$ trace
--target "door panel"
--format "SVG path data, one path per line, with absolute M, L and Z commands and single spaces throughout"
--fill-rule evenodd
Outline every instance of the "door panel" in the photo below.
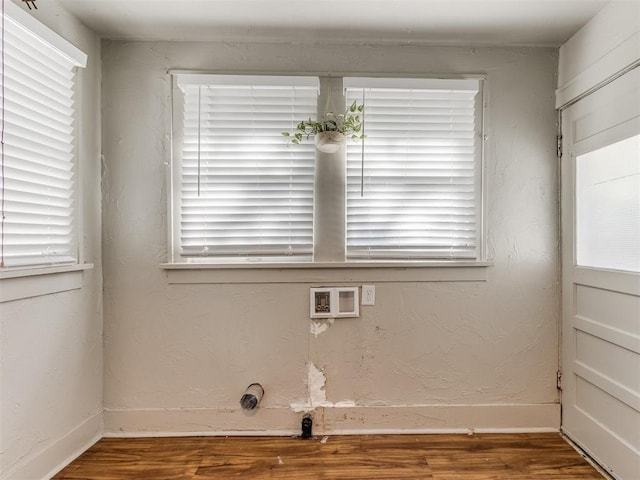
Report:
M 640 134 L 640 69 L 637 68 L 562 111 L 563 141 L 561 210 L 562 214 L 563 268 L 562 367 L 563 373 L 562 430 L 616 478 L 623 480 L 638 480 L 640 473 L 640 274 L 637 260 L 640 256 L 640 154 L 640 142 L 631 139 Z M 583 265 L 577 265 L 578 251 Z M 618 150 L 625 140 L 628 145 Z

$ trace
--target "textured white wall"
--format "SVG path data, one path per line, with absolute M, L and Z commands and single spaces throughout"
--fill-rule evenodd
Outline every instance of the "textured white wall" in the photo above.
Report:
M 462 48 L 403 46 L 116 42 L 104 41 L 103 50 L 104 199 L 105 419 L 107 432 L 283 432 L 299 430 L 300 410 L 311 398 L 326 398 L 327 408 L 316 408 L 317 428 L 327 431 L 482 428 L 558 428 L 559 422 L 555 376 L 558 364 L 559 289 L 558 282 L 558 221 L 554 95 L 558 55 L 555 49 Z M 308 309 L 309 283 L 169 285 L 160 264 L 167 260 L 167 153 L 170 148 L 167 129 L 167 70 L 176 68 L 225 72 L 437 74 L 486 73 L 488 80 L 486 164 L 488 237 L 489 267 L 486 282 L 377 282 L 376 306 L 363 308 L 361 319 L 338 320 L 317 337 L 311 333 Z M 245 387 L 256 380 L 267 389 L 260 411 L 250 417 L 239 411 L 239 399 Z M 345 283 L 346 274 L 336 273 L 331 283 Z M 348 273 L 358 285 L 358 271 Z
M 102 431 L 102 365 L 103 360 L 102 337 L 101 203 L 100 196 L 100 78 L 101 64 L 99 39 L 60 8 L 56 2 L 38 2 L 38 10 L 30 13 L 88 54 L 87 68 L 79 73 L 79 96 L 80 106 L 78 169 L 82 180 L 83 204 L 80 211 L 83 228 L 80 237 L 86 261 L 95 265 L 94 269 L 84 272 L 84 287 L 78 290 L 8 302 L 0 304 L 0 479 L 27 479 L 42 478 L 88 445 Z

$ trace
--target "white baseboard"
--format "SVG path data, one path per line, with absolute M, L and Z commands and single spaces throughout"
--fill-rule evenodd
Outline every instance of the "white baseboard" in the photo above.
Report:
M 102 437 L 103 429 L 103 415 L 100 411 L 86 420 L 62 437 L 49 441 L 46 446 L 33 455 L 26 456 L 15 466 L 0 476 L 0 480 L 42 480 L 49 479 Z
M 295 435 L 300 434 L 300 421 L 303 413 L 284 407 L 259 408 L 249 414 L 241 409 L 154 409 L 124 410 L 108 409 L 92 416 L 62 437 L 51 441 L 37 453 L 26 457 L 10 470 L 0 475 L 0 480 L 38 480 L 49 479 L 102 437 L 223 435 L 234 436 Z M 506 433 L 533 432 L 558 432 L 560 425 L 560 404 L 554 404 L 496 405 L 349 406 L 322 406 L 312 410 L 314 435 L 380 434 L 501 432 Z
M 324 406 L 313 409 L 313 435 L 439 433 L 502 432 L 507 433 L 530 432 L 558 432 L 560 427 L 560 404 L 545 404 L 504 405 L 500 404 L 482 405 L 364 406 Z M 300 433 L 300 423 L 303 413 L 284 407 L 266 407 L 247 413 L 240 409 L 148 409 L 132 410 L 104 409 L 105 437 L 205 435 L 246 436 L 271 435 L 295 435 Z

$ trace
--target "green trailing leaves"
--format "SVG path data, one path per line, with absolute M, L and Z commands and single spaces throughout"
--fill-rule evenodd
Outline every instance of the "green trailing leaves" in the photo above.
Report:
M 363 129 L 361 116 L 364 112 L 364 105 L 358 105 L 355 100 L 346 110 L 344 114 L 336 114 L 332 112 L 328 112 L 318 121 L 310 119 L 299 122 L 294 132 L 282 132 L 282 135 L 289 138 L 289 142 L 293 144 L 300 144 L 302 141 L 322 132 L 339 132 L 355 141 L 364 139 Z

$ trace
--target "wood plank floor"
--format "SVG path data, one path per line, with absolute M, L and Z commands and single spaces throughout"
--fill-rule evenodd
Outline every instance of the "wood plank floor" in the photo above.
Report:
M 350 480 L 403 479 L 470 480 L 531 480 L 602 479 L 604 478 L 556 433 L 540 434 L 413 435 L 338 436 L 320 437 L 305 440 L 286 437 L 197 437 L 102 439 L 71 464 L 56 475 L 54 480 L 113 480 L 117 479 L 200 480 L 243 478 L 253 480 L 272 479 L 320 480 L 331 479 Z

